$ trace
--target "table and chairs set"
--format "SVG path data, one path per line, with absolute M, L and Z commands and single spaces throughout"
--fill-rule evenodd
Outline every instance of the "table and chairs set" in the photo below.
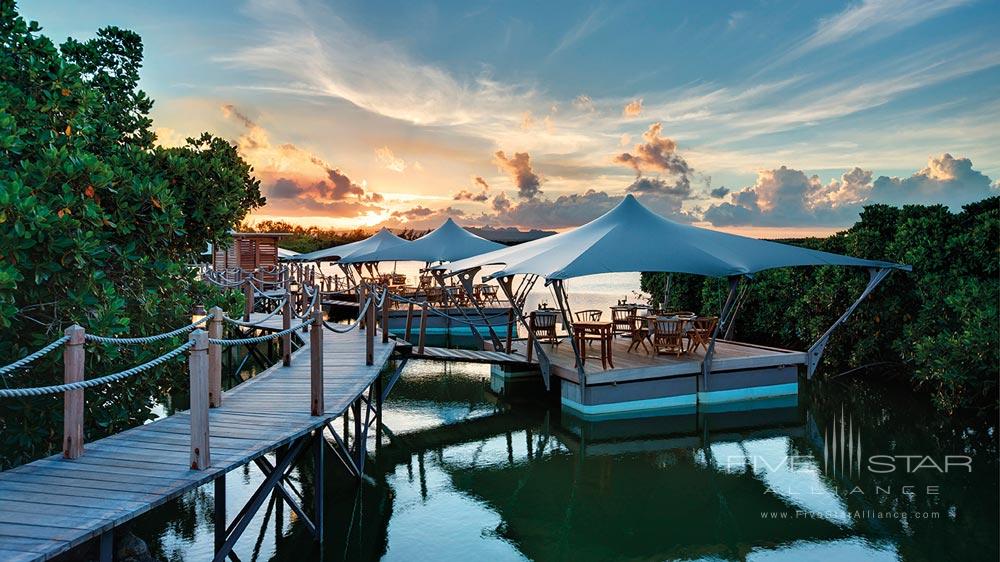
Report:
M 621 304 L 611 307 L 610 321 L 602 321 L 603 311 L 595 309 L 582 310 L 574 312 L 573 333 L 583 364 L 589 358 L 600 359 L 604 369 L 613 368 L 613 341 L 615 337 L 629 338 L 630 342 L 627 352 L 639 352 L 640 347 L 647 354 L 680 356 L 693 354 L 700 348 L 707 349 L 719 317 L 701 317 L 692 312 L 663 310 L 635 304 Z M 531 350 L 531 340 L 557 345 L 560 341 L 556 332 L 557 310 L 541 307 L 529 314 L 529 358 Z

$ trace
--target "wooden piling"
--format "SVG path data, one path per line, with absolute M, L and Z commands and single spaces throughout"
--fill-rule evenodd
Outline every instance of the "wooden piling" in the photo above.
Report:
M 414 306 L 414 302 L 409 302 L 407 312 L 405 324 L 405 340 L 409 342 L 411 338 L 412 330 L 413 312 Z
M 75 459 L 80 457 L 84 450 L 83 424 L 84 408 L 84 389 L 64 391 L 64 427 L 63 456 L 67 459 Z M 70 337 L 65 346 L 63 354 L 64 362 L 64 383 L 71 383 L 84 381 L 85 347 L 85 331 L 83 327 L 75 324 L 65 330 L 65 335 Z
M 322 416 L 325 409 L 324 397 L 323 364 L 323 312 L 318 310 L 313 312 L 313 321 L 310 333 L 311 387 L 311 416 Z
M 422 355 L 424 353 L 428 311 L 428 303 L 426 302 L 421 303 L 422 308 L 419 327 L 418 344 L 418 354 Z
M 358 299 L 359 313 L 365 302 L 367 298 L 367 286 L 363 284 L 359 284 L 359 295 Z M 366 322 L 366 315 L 364 315 L 358 327 L 362 329 L 367 329 Z
M 209 419 L 208 415 L 209 403 L 208 372 L 208 332 L 197 328 L 190 334 L 189 339 L 194 345 L 189 352 L 190 436 L 191 447 L 190 466 L 193 470 L 202 470 L 210 467 Z
M 223 398 L 222 389 L 222 352 L 221 345 L 209 343 L 208 348 L 208 384 L 209 406 L 213 408 L 221 407 Z M 208 322 L 208 338 L 213 339 L 223 339 L 223 310 L 217 306 L 210 309 L 210 318 Z

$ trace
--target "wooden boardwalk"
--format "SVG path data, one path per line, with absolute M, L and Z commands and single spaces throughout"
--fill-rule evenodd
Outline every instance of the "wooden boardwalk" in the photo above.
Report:
M 410 357 L 416 359 L 422 359 L 476 363 L 507 364 L 528 364 L 526 357 L 522 355 L 493 351 L 483 350 L 458 349 L 434 347 L 425 347 L 421 354 L 417 347 L 413 346 L 408 353 Z
M 310 416 L 310 386 L 309 337 L 302 337 L 306 345 L 294 353 L 291 367 L 274 366 L 224 394 L 222 407 L 209 410 L 212 467 L 202 470 L 190 470 L 189 414 L 185 411 L 88 444 L 81 459 L 65 460 L 59 454 L 0 473 L 0 561 L 45 560 L 64 552 L 259 457 L 324 426 L 326 422 L 341 415 L 373 383 L 391 356 L 396 341 L 384 344 L 376 337 L 374 365 L 365 366 L 365 333 L 356 329 L 342 335 L 325 330 L 323 343 L 325 411 L 322 416 Z M 270 328 L 280 327 L 280 316 L 265 323 Z

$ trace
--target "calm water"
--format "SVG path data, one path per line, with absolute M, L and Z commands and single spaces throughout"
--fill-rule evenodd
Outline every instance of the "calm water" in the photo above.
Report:
M 872 380 L 844 381 L 806 388 L 798 401 L 758 403 L 750 410 L 587 422 L 563 413 L 528 387 L 519 392 L 536 398 L 500 400 L 487 391 L 488 366 L 413 362 L 385 405 L 384 424 L 395 438 L 384 435 L 367 469 L 374 482 L 358 486 L 331 462 L 327 476 L 327 540 L 322 560 L 611 560 L 992 560 L 997 558 L 997 453 L 994 429 L 938 415 L 912 397 L 897 395 Z M 212 497 L 210 485 L 144 517 L 134 529 L 166 560 L 204 560 L 212 549 Z M 823 436 L 844 415 L 861 447 L 871 454 L 928 456 L 941 464 L 946 455 L 970 455 L 971 470 L 872 473 L 823 465 Z M 242 560 L 307 560 L 321 557 L 316 545 L 286 507 L 280 516 L 273 507 L 260 512 L 235 549 Z M 254 468 L 230 475 L 228 509 L 233 514 L 263 478 Z M 296 478 L 311 498 L 311 466 L 307 458 Z

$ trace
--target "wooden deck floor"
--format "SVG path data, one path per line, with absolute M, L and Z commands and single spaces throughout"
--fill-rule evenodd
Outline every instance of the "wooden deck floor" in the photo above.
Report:
M 599 384 L 668 376 L 699 373 L 704 359 L 704 349 L 687 355 L 655 355 L 641 349 L 628 351 L 630 340 L 623 338 L 614 338 L 612 352 L 614 368 L 603 369 L 600 359 L 588 358 L 584 364 L 588 384 Z M 759 367 L 806 364 L 806 353 L 732 341 L 719 340 L 716 344 L 712 367 L 713 372 Z M 542 346 L 551 361 L 553 374 L 578 383 L 574 356 L 571 344 L 567 339 L 558 345 L 543 344 Z M 590 349 L 591 354 L 597 355 L 600 349 L 596 343 Z M 647 342 L 646 349 L 652 349 Z
M 365 333 L 355 330 L 346 334 L 324 333 L 324 384 L 326 409 L 323 416 L 310 417 L 310 373 L 308 336 L 304 347 L 294 354 L 292 367 L 275 366 L 224 394 L 223 407 L 209 410 L 212 467 L 198 472 L 189 468 L 189 416 L 186 411 L 85 445 L 84 456 L 72 462 L 56 455 L 0 473 L 0 561 L 46 560 L 164 503 L 313 430 L 341 414 L 373 382 L 390 357 L 395 342 L 384 344 L 376 337 L 374 366 L 365 366 Z M 280 318 L 272 318 L 268 325 L 280 325 Z

